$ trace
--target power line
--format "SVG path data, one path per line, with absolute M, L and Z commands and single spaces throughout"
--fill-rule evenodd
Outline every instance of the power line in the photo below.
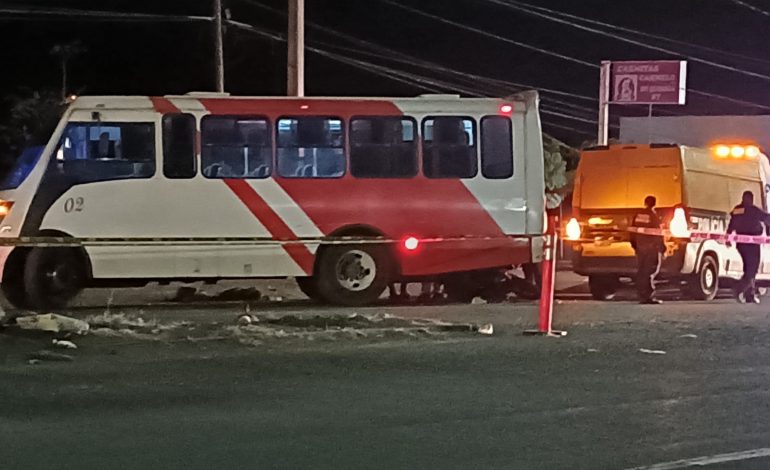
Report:
M 439 22 L 469 31 L 523 48 L 583 65 L 591 67 L 598 68 L 598 66 L 589 62 L 578 59 L 562 54 L 544 49 L 521 42 L 460 23 L 411 7 L 402 4 L 392 0 L 380 0 L 382 2 L 409 12 L 413 14 L 429 18 Z
M 599 101 L 596 98 L 572 92 L 568 92 L 519 82 L 514 82 L 471 74 L 448 68 L 439 64 L 421 59 L 414 56 L 379 45 L 341 32 L 328 27 L 311 22 L 306 22 L 307 26 L 358 45 L 364 45 L 381 54 L 377 57 L 391 56 L 392 60 L 401 62 L 408 65 L 421 65 L 429 69 L 464 75 L 473 80 L 482 80 L 504 86 L 508 86 L 523 89 L 537 89 L 542 92 L 593 102 Z M 243 2 L 263 9 L 277 15 L 286 16 L 285 12 L 255 0 L 240 0 Z M 347 51 L 361 51 L 349 47 Z M 344 46 L 333 46 L 326 44 L 331 47 L 344 48 Z
M 470 96 L 482 97 L 486 95 L 465 87 L 435 79 L 401 71 L 369 62 L 351 58 L 309 45 L 308 50 L 317 54 L 371 73 L 393 79 L 400 82 L 437 92 L 444 90 L 460 91 Z M 286 41 L 285 37 L 248 24 L 231 20 L 227 23 L 242 30 L 248 31 L 269 39 L 282 42 Z M 596 120 L 587 119 L 562 112 L 541 108 L 542 114 L 589 124 L 596 124 Z
M 554 15 L 599 26 L 610 29 L 670 43 L 685 47 L 720 55 L 733 59 L 738 58 L 755 62 L 766 65 L 770 65 L 770 61 L 763 59 L 738 53 L 723 50 L 683 41 L 674 39 L 664 36 L 650 33 L 601 21 L 572 14 L 565 12 L 552 10 L 544 7 L 522 2 L 518 2 L 519 4 L 545 13 Z
M 526 14 L 573 27 L 578 29 L 614 39 L 630 44 L 676 56 L 681 56 L 679 52 L 669 49 L 649 44 L 622 36 L 617 34 L 604 31 L 588 26 L 580 24 L 558 17 L 559 12 L 541 7 L 537 10 L 532 9 L 530 5 L 525 4 L 512 0 L 485 0 L 485 1 L 519 11 Z M 709 66 L 755 78 L 770 81 L 770 76 L 742 69 L 732 66 L 694 56 L 686 56 L 689 60 Z M 392 0 L 382 0 L 381 1 L 389 2 Z
M 203 16 L 185 15 L 167 15 L 125 12 L 82 10 L 66 8 L 58 8 L 45 10 L 32 8 L 0 8 L 0 14 L 10 16 L 0 16 L 0 21 L 7 20 L 70 20 L 75 19 L 87 21 L 148 22 L 211 22 L 212 18 Z
M 401 5 L 391 0 L 379 0 L 381 1 L 407 10 L 419 15 L 426 16 L 440 22 L 450 24 L 459 28 L 469 30 L 485 36 L 500 40 L 507 40 L 496 35 L 492 35 L 483 31 L 452 21 L 442 17 Z M 731 98 L 723 95 L 703 91 L 689 88 L 688 91 L 704 96 L 747 106 L 764 109 L 770 109 L 769 107 L 738 99 Z M 598 65 L 571 57 L 565 57 L 568 61 L 593 68 L 598 69 Z M 587 27 L 555 18 L 547 17 L 547 19 L 566 23 L 582 29 Z M 513 7 L 498 0 L 484 0 L 511 8 Z M 564 58 L 562 54 L 555 53 L 551 51 L 546 51 L 549 55 Z M 609 35 L 616 38 L 620 38 L 620 36 L 599 31 L 600 34 Z M 547 10 L 556 16 L 559 12 L 552 10 Z M 591 30 L 598 31 L 591 27 Z M 539 16 L 544 16 L 539 14 L 535 13 Z M 627 41 L 631 41 L 624 38 L 622 38 Z M 745 72 L 749 74 L 754 72 Z
M 766 11 L 744 1 L 740 0 L 732 0 L 732 2 L 740 6 L 744 7 L 762 15 L 770 17 L 770 12 Z
M 470 84 L 464 86 L 478 87 L 480 83 L 496 88 L 494 92 L 489 92 L 490 88 L 485 88 L 486 94 L 496 96 L 526 89 L 537 89 L 544 93 L 542 99 L 546 102 L 558 104 L 577 111 L 594 115 L 594 110 L 546 95 L 552 94 L 594 102 L 599 100 L 588 96 L 526 84 L 491 78 L 452 69 L 436 63 L 427 61 L 365 40 L 360 39 L 324 26 L 309 22 L 306 24 L 313 28 L 352 43 L 363 45 L 372 50 L 370 51 L 357 48 L 326 43 L 319 41 L 313 41 L 314 44 L 321 45 L 329 48 L 378 59 L 388 60 L 412 67 L 420 68 L 432 72 L 439 71 L 457 76 L 464 80 L 468 80 Z M 266 5 L 256 0 L 241 0 L 249 4 L 263 9 L 277 15 L 285 16 L 285 12 Z

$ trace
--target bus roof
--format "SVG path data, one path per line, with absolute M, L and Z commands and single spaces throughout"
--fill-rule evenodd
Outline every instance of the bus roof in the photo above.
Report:
M 407 104 L 411 107 L 422 103 L 432 106 L 440 105 L 455 108 L 459 105 L 473 107 L 474 105 L 487 106 L 493 103 L 527 104 L 537 100 L 537 91 L 521 93 L 504 98 L 467 98 L 456 95 L 437 94 L 433 95 L 422 95 L 415 97 L 342 97 L 338 96 L 330 97 L 319 96 L 305 97 L 277 96 L 234 96 L 227 93 L 221 93 L 195 92 L 182 95 L 148 96 L 138 96 L 134 95 L 122 96 L 118 95 L 78 96 L 72 101 L 71 108 L 76 109 L 120 109 L 149 110 L 157 108 L 153 103 L 159 99 L 172 100 L 186 109 L 198 107 L 200 100 L 216 100 L 237 102 L 242 101 L 265 101 L 300 102 L 311 103 L 315 101 L 336 102 L 340 103 L 383 102 L 398 104 Z

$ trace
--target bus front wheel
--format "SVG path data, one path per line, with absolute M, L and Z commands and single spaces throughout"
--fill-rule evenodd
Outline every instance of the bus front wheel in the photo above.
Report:
M 27 294 L 27 302 L 32 309 L 40 309 L 63 308 L 76 295 L 80 292 L 85 285 L 87 276 L 87 270 L 84 255 L 80 250 L 73 248 L 51 247 L 37 247 L 30 250 L 24 268 L 24 284 Z
M 350 306 L 359 306 L 373 303 L 381 296 L 391 279 L 393 272 L 393 264 L 391 254 L 386 246 L 370 244 L 372 245 L 336 245 L 325 247 L 320 251 L 316 273 L 316 279 L 318 295 L 329 303 Z

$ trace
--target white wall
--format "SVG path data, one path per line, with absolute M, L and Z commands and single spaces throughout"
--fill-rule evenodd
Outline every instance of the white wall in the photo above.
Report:
M 755 116 L 664 116 L 648 118 L 644 117 L 620 117 L 620 142 L 625 143 L 674 143 L 698 147 L 704 147 L 717 142 L 726 143 L 750 143 L 758 145 L 767 153 L 770 149 L 770 115 L 759 115 Z

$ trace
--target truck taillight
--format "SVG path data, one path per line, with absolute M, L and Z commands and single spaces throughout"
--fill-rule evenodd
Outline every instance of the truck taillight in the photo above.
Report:
M 581 233 L 582 231 L 579 223 L 576 218 L 571 218 L 565 227 L 566 237 L 569 240 L 579 240 L 581 237 Z
M 669 230 L 672 236 L 676 238 L 687 238 L 690 236 L 690 232 L 686 216 L 684 209 L 680 207 L 675 209 L 673 217 L 669 224 Z

